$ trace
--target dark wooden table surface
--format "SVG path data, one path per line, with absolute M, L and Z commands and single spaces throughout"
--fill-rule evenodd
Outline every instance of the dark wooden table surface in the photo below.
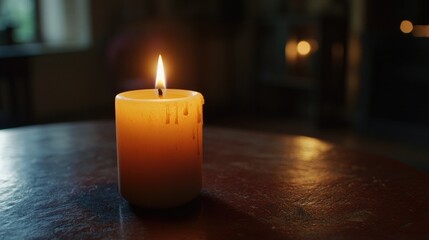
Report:
M 206 127 L 205 131 L 204 146 L 203 189 L 198 199 L 181 208 L 159 211 L 136 209 L 123 200 L 117 191 L 117 173 L 114 122 L 85 122 L 26 127 L 0 131 L 0 239 L 95 239 L 116 238 L 175 239 L 364 239 L 370 238 L 379 239 L 429 239 L 429 176 L 393 160 L 346 149 L 308 137 L 274 135 Z

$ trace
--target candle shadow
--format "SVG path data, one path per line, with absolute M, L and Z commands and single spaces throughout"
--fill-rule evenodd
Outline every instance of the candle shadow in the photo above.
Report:
M 145 209 L 130 204 L 119 195 L 116 183 L 98 185 L 90 191 L 81 191 L 72 197 L 74 203 L 81 208 L 82 214 L 79 219 L 72 219 L 72 221 L 81 221 L 101 231 L 96 233 L 102 236 L 115 236 L 119 238 L 126 238 L 171 239 L 234 239 L 238 238 L 249 239 L 288 239 L 284 232 L 271 226 L 254 216 L 249 215 L 236 209 L 212 193 L 204 191 L 194 200 L 187 204 L 178 208 L 162 209 Z M 80 235 L 93 236 L 94 232 L 79 232 Z
M 188 204 L 178 208 L 157 210 L 140 208 L 135 206 L 130 205 L 129 210 L 135 214 L 142 225 L 145 229 L 146 237 L 157 239 L 171 238 L 202 239 L 233 239 L 237 238 L 250 239 L 288 239 L 280 231 L 264 223 L 255 217 L 250 216 L 235 209 L 220 199 L 206 192 L 202 192 L 198 198 Z
M 133 204 L 129 203 L 129 209 L 138 217 L 142 219 L 163 220 L 182 220 L 195 218 L 199 214 L 201 210 L 201 205 L 200 198 L 198 197 L 190 202 L 184 205 L 179 207 L 160 209 L 143 208 Z

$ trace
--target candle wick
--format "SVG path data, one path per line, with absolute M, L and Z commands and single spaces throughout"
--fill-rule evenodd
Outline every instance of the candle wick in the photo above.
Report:
M 158 92 L 159 97 L 162 97 L 163 95 L 163 93 L 162 88 L 161 90 L 159 87 Z

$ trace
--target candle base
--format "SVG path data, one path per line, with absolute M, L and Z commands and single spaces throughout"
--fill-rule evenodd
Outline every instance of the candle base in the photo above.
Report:
M 131 194 L 135 196 L 130 196 L 125 193 L 121 192 L 122 197 L 126 200 L 132 205 L 139 208 L 148 209 L 162 209 L 175 208 L 183 206 L 191 202 L 197 198 L 200 194 L 200 190 L 196 191 L 198 192 L 193 192 L 185 195 L 181 194 L 182 195 L 172 195 L 167 198 L 165 197 L 153 196 L 136 196 L 133 194 Z
M 129 203 L 130 210 L 134 212 L 138 216 L 145 217 L 155 217 L 158 219 L 169 219 L 174 218 L 174 219 L 199 215 L 201 211 L 202 203 L 204 197 L 198 195 L 198 197 L 187 203 L 173 208 L 146 208 L 142 207 Z

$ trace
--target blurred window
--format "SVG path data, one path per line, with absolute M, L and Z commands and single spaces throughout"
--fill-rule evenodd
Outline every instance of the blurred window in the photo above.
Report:
M 5 44 L 26 43 L 33 42 L 37 40 L 37 9 L 35 0 L 0 0 L 0 44 Z
M 90 13 L 89 9 L 90 5 L 89 1 L 85 0 L 0 0 L 0 45 L 6 45 L 39 42 L 46 46 L 61 47 L 84 47 L 90 45 Z

